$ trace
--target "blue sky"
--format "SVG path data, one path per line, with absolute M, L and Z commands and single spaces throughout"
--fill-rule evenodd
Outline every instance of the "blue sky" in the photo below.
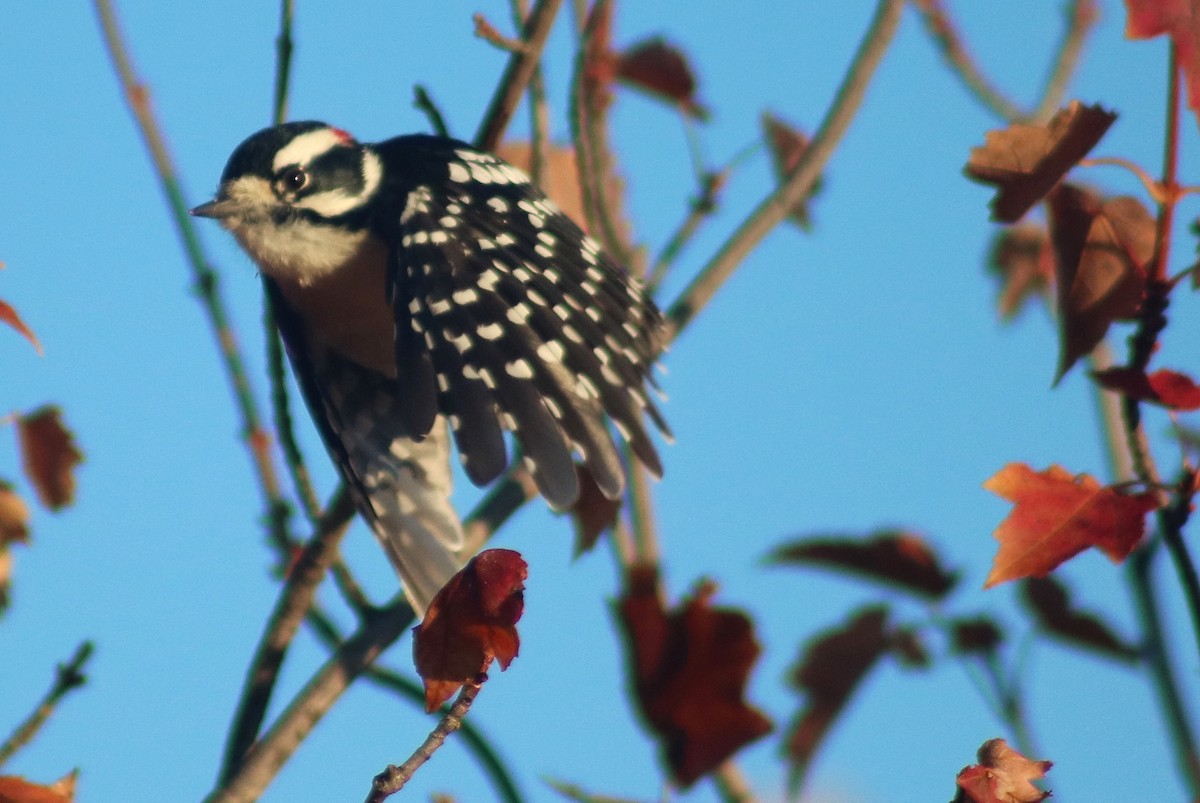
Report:
M 989 192 L 960 175 L 969 150 L 996 124 L 948 73 L 910 10 L 852 129 L 828 168 L 811 235 L 784 226 L 769 237 L 666 357 L 667 416 L 677 436 L 656 492 L 668 587 L 679 596 L 703 576 L 720 582 L 718 602 L 750 609 L 765 649 L 749 694 L 783 729 L 799 704 L 783 681 L 804 640 L 879 594 L 845 579 L 761 566 L 763 554 L 792 534 L 908 526 L 923 531 L 966 576 L 952 612 L 995 611 L 1015 626 L 1035 735 L 1060 799 L 1179 799 L 1183 796 L 1146 679 L 1130 670 L 1044 642 L 1026 643 L 1011 589 L 979 590 L 995 549 L 990 534 L 1008 510 L 979 484 L 1010 460 L 1106 475 L 1089 383 L 1078 369 L 1053 390 L 1054 324 L 1037 308 L 1002 328 L 982 265 L 993 226 L 985 221 Z M 16 553 L 14 605 L 0 624 L 0 732 L 24 714 L 80 639 L 97 642 L 88 688 L 73 695 L 39 738 L 5 769 L 46 782 L 80 766 L 80 802 L 199 798 L 210 788 L 243 673 L 275 594 L 260 519 L 262 510 L 226 383 L 161 196 L 87 8 L 13 2 L 0 6 L 0 187 L 0 296 L 16 306 L 46 346 L 41 359 L 15 335 L 0 333 L 5 372 L 0 410 L 61 403 L 87 457 L 73 510 L 35 516 L 34 546 Z M 570 526 L 537 503 L 520 512 L 495 543 L 520 550 L 531 564 L 521 657 L 489 683 L 471 715 L 509 759 L 530 799 L 553 799 L 540 777 L 560 778 L 599 793 L 654 799 L 662 783 L 652 744 L 631 713 L 611 613 L 615 563 L 604 549 L 573 561 Z M 322 118 L 369 140 L 427 128 L 410 101 L 414 82 L 427 86 L 457 135 L 471 137 L 504 58 L 471 35 L 470 13 L 481 10 L 507 30 L 507 5 L 298 2 L 292 118 Z M 764 109 L 811 130 L 820 120 L 871 12 L 871 4 L 694 2 L 622 5 L 614 38 L 620 45 L 663 33 L 690 53 L 714 119 L 698 131 L 707 159 L 720 164 L 757 139 Z M 278 8 L 272 3 L 169 4 L 122 2 L 123 25 L 193 204 L 209 198 L 231 148 L 269 120 Z M 955 775 L 983 740 L 1004 734 L 958 665 L 946 660 L 922 674 L 883 665 L 870 676 L 822 752 L 810 786 L 814 800 L 948 800 Z M 358 800 L 384 764 L 405 758 L 432 723 L 409 705 L 364 687 L 352 689 L 299 751 L 263 800 Z M 1158 171 L 1166 46 L 1124 41 L 1122 4 L 1107 1 L 1070 95 L 1122 114 L 1095 153 L 1126 156 Z M 693 187 L 682 126 L 664 107 L 626 91 L 617 98 L 612 127 L 638 238 L 654 253 L 682 218 Z M 981 63 L 1023 104 L 1034 99 L 1060 31 L 1060 4 L 1021 0 L 1004 4 L 954 3 Z M 260 287 L 250 263 L 215 225 L 201 229 L 265 407 Z M 661 296 L 668 302 L 772 185 L 769 157 L 760 151 L 733 178 L 718 213 L 684 255 Z M 1135 624 L 1119 569 L 1089 553 L 1062 571 L 1082 602 L 1101 609 L 1126 634 Z M 491 797 L 472 761 L 453 744 L 417 775 L 414 791 L 444 790 L 467 802 Z M 377 599 L 393 593 L 396 580 L 365 528 L 355 527 L 344 552 Z M 1160 361 L 1196 371 L 1197 301 L 1180 295 Z M 547 51 L 555 133 L 563 137 L 571 41 L 564 18 Z M 783 794 L 777 735 L 745 752 L 741 765 L 764 800 Z M 1158 567 L 1190 700 L 1196 700 L 1196 660 L 1169 565 Z M 281 690 L 290 696 L 324 656 L 310 636 L 301 635 L 285 669 Z M 335 479 L 307 422 L 300 433 L 323 493 Z M 1108 192 L 1140 192 L 1129 176 L 1108 167 L 1085 176 Z M 1183 177 L 1198 183 L 1196 120 L 1185 119 Z M 18 473 L 12 443 L 0 447 L 0 475 Z M 897 616 L 923 622 L 929 612 L 897 598 Z M 461 479 L 455 495 L 466 510 L 481 493 Z M 392 666 L 410 666 L 407 638 L 386 657 Z M 1179 236 L 1174 267 L 1188 264 L 1194 244 Z M 714 799 L 702 782 L 684 800 Z M 1164 432 L 1165 416 L 1150 414 L 1151 432 Z

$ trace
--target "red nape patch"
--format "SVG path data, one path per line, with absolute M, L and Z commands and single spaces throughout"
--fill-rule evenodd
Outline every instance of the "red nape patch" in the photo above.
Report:
M 332 132 L 335 134 L 340 141 L 347 144 L 352 143 L 355 141 L 354 137 L 348 132 L 341 128 L 331 127 Z

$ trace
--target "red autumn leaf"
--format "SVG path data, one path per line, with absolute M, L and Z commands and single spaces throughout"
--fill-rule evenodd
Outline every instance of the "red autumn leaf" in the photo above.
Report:
M 993 534 L 1000 546 L 984 588 L 1015 579 L 1044 576 L 1062 563 L 1089 547 L 1095 546 L 1115 562 L 1120 562 L 1132 551 L 1144 534 L 1144 516 L 1159 505 L 1153 493 L 1126 495 L 1102 485 L 1088 474 L 1075 477 L 1058 465 L 1036 473 L 1027 465 L 1014 463 L 1008 465 L 985 482 L 983 487 L 1014 503 L 1014 509 Z
M 629 571 L 626 591 L 619 605 L 620 623 L 624 631 L 638 703 L 647 723 L 660 740 L 666 763 L 675 782 L 685 789 L 722 764 L 741 748 L 767 734 L 772 728 L 771 721 L 744 701 L 745 685 L 761 650 L 754 637 L 752 621 L 740 611 L 709 606 L 716 588 L 705 582 L 678 610 L 666 612 L 659 597 L 657 572 L 637 566 Z
M 769 113 L 764 113 L 761 118 L 764 134 L 772 155 L 777 177 L 782 183 L 792 174 L 810 143 L 810 138 L 803 132 Z M 813 185 L 808 197 L 796 204 L 789 212 L 789 218 L 805 231 L 810 231 L 812 222 L 807 203 L 820 192 L 823 184 L 823 177 L 819 177 Z
M 701 120 L 708 118 L 708 111 L 696 99 L 697 81 L 687 58 L 679 49 L 667 43 L 662 38 L 653 38 L 630 46 L 617 56 L 616 76 L 621 82 L 662 98 L 675 105 L 688 115 Z
M 0 803 L 70 803 L 74 800 L 77 774 L 73 772 L 50 785 L 36 784 L 17 776 L 0 776 Z
M 1055 272 L 1055 259 L 1046 230 L 1041 224 L 1024 223 L 1004 228 L 994 239 L 989 258 L 989 268 L 1000 280 L 1000 288 L 997 306 L 1002 320 L 1012 320 L 1031 297 L 1047 295 L 1054 282 Z
M 2 300 L 0 300 L 0 321 L 10 326 L 27 339 L 35 348 L 39 355 L 43 353 L 42 348 L 34 333 L 24 322 L 20 317 L 14 308 Z
M 74 468 L 83 461 L 83 455 L 75 446 L 73 436 L 61 421 L 61 409 L 51 405 L 18 417 L 18 433 L 24 471 L 42 504 L 52 510 L 58 510 L 69 505 L 73 501 L 75 486 Z
M 848 536 L 821 536 L 802 539 L 782 546 L 768 556 L 768 562 L 778 564 L 823 565 L 898 587 L 903 590 L 936 600 L 944 597 L 957 583 L 957 574 L 944 568 L 936 555 L 919 535 L 904 531 L 884 530 L 873 533 L 866 540 Z
M 0 550 L 12 542 L 28 543 L 30 513 L 26 504 L 9 483 L 0 479 Z
M 463 684 L 475 681 L 496 659 L 505 670 L 518 653 L 519 637 L 515 626 L 523 612 L 523 583 L 527 576 L 527 564 L 516 551 L 490 548 L 476 556 L 440 590 L 431 603 L 421 624 L 414 628 L 414 662 L 425 684 L 427 711 L 432 712 L 451 697 Z
M 589 471 L 582 466 L 577 466 L 580 491 L 579 497 L 571 509 L 576 533 L 575 552 L 577 556 L 591 550 L 604 532 L 615 525 L 621 505 L 620 501 L 608 500 L 597 486 Z
M 792 794 L 796 794 L 815 753 L 858 685 L 881 657 L 888 651 L 891 640 L 887 630 L 887 608 L 875 606 L 862 610 L 843 626 L 819 635 L 807 646 L 803 660 L 791 675 L 791 685 L 806 693 L 806 707 L 793 723 L 785 743 L 789 763 L 789 787 Z
M 992 218 L 1000 222 L 1015 223 L 1039 200 L 1045 196 L 1078 161 L 1082 159 L 1101 138 L 1117 116 L 1097 106 L 1085 106 L 1073 100 L 1066 108 L 1062 109 L 1044 126 L 1015 123 L 1004 129 L 987 132 L 983 146 L 972 149 L 965 171 L 969 178 L 997 186 L 998 191 L 992 203 Z
M 1129 39 L 1144 39 L 1168 33 L 1174 46 L 1179 65 L 1187 81 L 1189 107 L 1200 115 L 1200 5 L 1194 0 L 1125 0 L 1128 12 L 1125 34 Z
M 1120 660 L 1135 661 L 1140 657 L 1141 651 L 1120 637 L 1095 614 L 1077 609 L 1072 605 L 1068 589 L 1054 577 L 1026 579 L 1022 584 L 1022 595 L 1041 626 L 1048 634 L 1070 644 L 1092 650 Z
M 1009 747 L 1003 739 L 993 739 L 983 744 L 978 752 L 978 764 L 969 766 L 960 771 L 956 779 L 958 787 L 975 803 L 1036 803 L 1049 797 L 1049 793 L 1038 789 L 1032 782 L 1041 779 L 1052 766 L 1052 762 L 1031 760 Z
M 1096 380 L 1105 388 L 1122 393 L 1134 399 L 1159 404 L 1174 410 L 1189 411 L 1200 409 L 1200 387 L 1186 374 L 1162 368 L 1149 375 L 1128 367 L 1116 367 L 1093 373 Z
M 1155 249 L 1156 228 L 1153 218 L 1140 202 L 1128 196 L 1102 201 L 1092 193 L 1071 185 L 1061 185 L 1050 197 L 1051 231 L 1058 259 L 1057 291 L 1061 336 L 1060 360 L 1055 382 L 1061 379 L 1078 358 L 1091 352 L 1104 336 L 1113 321 L 1135 317 L 1140 308 L 1144 294 L 1147 267 Z

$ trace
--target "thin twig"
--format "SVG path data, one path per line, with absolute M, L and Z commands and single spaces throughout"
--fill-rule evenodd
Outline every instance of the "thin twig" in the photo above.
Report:
M 465 748 L 475 756 L 484 772 L 492 782 L 497 799 L 509 803 L 520 803 L 523 799 L 515 780 L 508 771 L 504 762 L 478 728 L 465 719 L 461 723 L 459 732 Z M 370 667 L 365 676 L 366 680 L 388 690 L 395 692 L 423 709 L 425 702 L 424 687 L 421 683 L 386 667 Z M 450 710 L 450 703 L 442 707 L 443 715 Z
M 366 799 L 366 803 L 380 803 L 391 795 L 401 790 L 412 776 L 444 743 L 448 736 L 460 728 L 464 718 L 482 687 L 480 683 L 469 683 L 464 685 L 456 700 L 426 739 L 402 765 L 390 765 L 373 779 L 372 788 Z
M 54 712 L 57 706 L 68 693 L 84 685 L 87 679 L 83 672 L 84 665 L 92 654 L 95 645 L 90 641 L 84 641 L 79 645 L 71 658 L 65 663 L 57 666 L 54 682 L 47 693 L 27 718 L 16 727 L 0 746 L 0 766 L 4 765 L 9 759 L 32 740 Z
M 1088 35 L 1098 18 L 1098 11 L 1094 0 L 1074 0 L 1066 11 L 1067 23 L 1054 65 L 1049 73 L 1040 101 L 1030 116 L 1033 121 L 1043 121 L 1048 119 L 1061 107 L 1068 86 L 1078 64 Z
M 528 94 L 528 105 L 530 113 L 531 135 L 530 164 L 530 177 L 535 185 L 542 186 L 544 182 L 549 142 L 549 114 L 545 86 L 544 75 L 539 61 L 529 81 Z M 524 28 L 528 20 L 528 5 L 526 0 L 510 0 L 515 27 Z
M 736 763 L 731 760 L 721 764 L 713 773 L 713 780 L 719 794 L 720 799 L 725 803 L 753 803 L 757 799 L 747 779 Z
M 638 565 L 658 567 L 660 560 L 660 551 L 653 505 L 653 497 L 649 483 L 649 473 L 633 454 L 627 445 L 625 451 L 629 477 L 630 519 L 635 548 L 633 559 Z
M 242 760 L 257 739 L 286 653 L 302 621 L 312 605 L 319 584 L 338 553 L 337 547 L 354 514 L 353 504 L 343 485 L 328 507 L 317 531 L 296 560 L 267 623 L 246 677 L 236 715 L 230 729 L 219 779 L 223 782 L 230 780 L 239 769 Z
M 257 800 L 290 756 L 353 681 L 385 650 L 411 626 L 414 616 L 403 595 L 399 595 L 363 623 L 353 636 L 344 642 L 297 695 L 264 736 L 247 754 L 238 772 L 226 782 L 218 786 L 206 799 L 212 803 L 247 803 Z
M 940 0 L 914 0 L 913 4 L 917 10 L 929 34 L 938 47 L 949 66 L 981 103 L 998 116 L 1007 120 L 1024 119 L 1024 111 L 995 86 L 983 73 L 971 56 L 947 11 Z
M 667 272 L 686 245 L 690 243 L 702 224 L 711 217 L 717 208 L 718 194 L 725 184 L 729 174 L 729 166 L 720 170 L 704 172 L 700 177 L 700 193 L 689 205 L 688 213 L 664 246 L 646 280 L 647 293 L 653 294 L 666 276 Z
M 500 49 L 512 53 L 524 53 L 526 46 L 522 40 L 504 36 L 491 24 L 481 12 L 476 12 L 473 16 L 474 34 Z
M 280 31 L 276 40 L 276 64 L 272 121 L 276 126 L 286 121 L 289 95 L 291 62 L 294 47 L 292 33 L 294 13 L 293 0 L 281 0 L 280 15 Z
M 498 145 L 538 63 L 562 0 L 541 0 L 530 14 L 522 36 L 525 46 L 522 51 L 511 55 L 507 66 L 474 140 L 475 145 L 484 151 L 493 151 Z
M 124 95 L 147 149 L 165 195 L 190 266 L 195 290 L 209 319 L 242 419 L 242 437 L 249 448 L 275 540 L 285 542 L 289 507 L 281 492 L 271 447 L 271 436 L 263 424 L 238 342 L 219 291 L 219 278 L 202 249 L 161 131 L 151 111 L 149 91 L 136 74 L 109 0 L 93 0 L 105 43 Z
M 807 196 L 857 112 L 869 83 L 897 29 L 904 4 L 903 0 L 881 0 L 874 17 L 831 107 L 808 148 L 804 151 L 790 177 L 751 213 L 667 311 L 669 340 L 673 339 L 704 307 L 750 253 L 774 227 L 784 220 L 797 203 Z
M 517 511 L 527 502 L 539 497 L 539 493 L 531 475 L 517 460 L 506 474 L 493 487 L 464 520 L 464 554 L 473 554 L 479 551 L 490 537 Z
M 414 86 L 414 107 L 423 112 L 426 116 L 435 134 L 441 137 L 450 137 L 449 129 L 441 112 L 424 86 L 418 84 Z

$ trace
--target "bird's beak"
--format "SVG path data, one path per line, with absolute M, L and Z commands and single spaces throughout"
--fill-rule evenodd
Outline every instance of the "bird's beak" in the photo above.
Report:
M 192 216 L 206 217 L 221 220 L 235 215 L 241 210 L 241 206 L 237 202 L 227 199 L 218 198 L 195 207 L 189 211 Z

